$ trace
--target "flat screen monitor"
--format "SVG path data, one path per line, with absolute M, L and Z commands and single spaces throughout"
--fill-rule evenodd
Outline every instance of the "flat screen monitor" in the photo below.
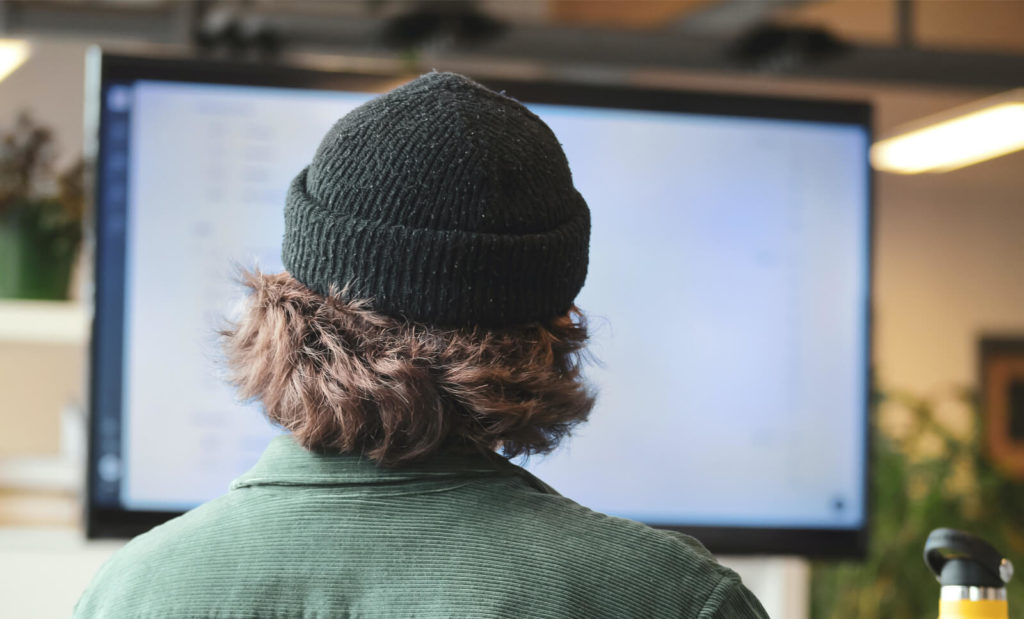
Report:
M 563 494 L 594 510 L 694 534 L 716 553 L 858 554 L 866 540 L 871 256 L 870 108 L 864 104 L 498 79 L 478 79 L 524 102 L 550 126 L 566 151 L 575 183 L 593 211 L 589 275 L 576 303 L 590 316 L 593 362 L 585 373 L 600 395 L 591 416 L 558 451 L 522 463 Z M 279 430 L 266 421 L 257 403 L 240 403 L 226 380 L 217 331 L 239 314 L 246 294 L 237 277 L 239 266 L 279 272 L 285 196 L 290 181 L 310 160 L 322 136 L 341 115 L 413 76 L 342 73 L 195 60 L 122 57 L 96 53 L 91 61 L 97 122 L 95 316 L 92 341 L 88 529 L 91 536 L 131 536 L 226 492 L 230 481 L 248 469 Z

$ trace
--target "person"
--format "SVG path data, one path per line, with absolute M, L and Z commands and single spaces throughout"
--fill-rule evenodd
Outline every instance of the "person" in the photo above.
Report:
M 259 401 L 269 419 L 287 431 L 273 440 L 257 464 L 219 497 L 132 540 L 102 567 L 76 606 L 75 617 L 312 617 L 761 618 L 765 611 L 737 577 L 688 536 L 597 513 L 561 495 L 507 458 L 548 452 L 590 413 L 595 397 L 582 375 L 587 333 L 585 317 L 573 303 L 587 276 L 590 210 L 573 184 L 566 156 L 551 129 L 519 102 L 457 74 L 432 72 L 372 100 L 339 119 L 291 186 L 286 200 L 282 274 L 246 273 L 250 304 L 243 317 L 224 333 L 227 361 L 241 396 Z

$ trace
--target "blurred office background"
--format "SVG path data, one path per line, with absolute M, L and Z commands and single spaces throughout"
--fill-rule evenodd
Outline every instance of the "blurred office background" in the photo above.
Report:
M 184 49 L 221 57 L 306 64 L 323 68 L 443 70 L 607 84 L 870 101 L 875 107 L 875 135 L 883 138 L 906 124 L 1024 86 L 1024 1 L 945 0 L 535 0 L 459 2 L 351 1 L 68 1 L 0 0 L 0 55 L 24 55 L 23 62 L 0 81 L 0 129 L 12 131 L 23 113 L 53 134 L 56 170 L 71 170 L 83 153 L 84 53 L 94 43 L 130 51 Z M 1024 339 L 1024 153 L 1016 152 L 942 174 L 875 174 L 874 364 L 877 382 L 871 548 L 865 561 L 739 560 L 769 603 L 814 617 L 933 617 L 937 588 L 919 558 L 924 536 L 936 525 L 964 526 L 999 543 L 1010 557 L 1024 560 L 1024 482 L 1011 464 L 992 461 L 980 399 L 985 374 L 980 353 L 982 338 L 1012 343 Z M 70 607 L 96 567 L 118 543 L 85 543 L 81 538 L 81 494 L 90 280 L 88 234 L 71 264 L 66 300 L 0 299 L 0 616 L 6 600 L 35 598 L 40 618 Z

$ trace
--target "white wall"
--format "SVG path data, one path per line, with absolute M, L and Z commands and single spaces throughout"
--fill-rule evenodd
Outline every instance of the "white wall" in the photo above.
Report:
M 70 161 L 82 153 L 82 139 L 84 88 L 84 52 L 87 46 L 84 42 L 45 39 L 32 41 L 31 55 L 26 63 L 0 83 L 0 126 L 8 128 L 20 110 L 29 110 L 37 120 L 53 127 L 58 138 L 63 160 Z
M 53 343 L 45 345 L 5 342 L 0 339 L 0 425 L 9 431 L 0 433 L 0 456 L 51 455 L 57 452 L 60 441 L 59 421 L 61 408 L 70 402 L 80 406 L 84 382 L 84 351 L 81 346 Z M 0 127 L 6 133 L 21 111 L 29 111 L 36 121 L 54 128 L 59 155 L 58 165 L 63 167 L 77 160 L 82 153 L 85 42 L 33 41 L 30 60 L 0 83 Z M 0 512 L 0 525 L 6 520 Z
M 976 338 L 983 332 L 1024 334 L 1024 155 L 1019 154 L 938 177 L 879 178 L 877 301 L 878 326 L 877 333 L 879 375 L 885 385 L 926 393 L 954 385 L 968 385 L 976 379 Z

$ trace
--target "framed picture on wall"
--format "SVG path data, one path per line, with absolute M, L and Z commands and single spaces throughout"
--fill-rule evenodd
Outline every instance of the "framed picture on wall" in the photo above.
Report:
M 1024 335 L 1010 337 L 998 337 L 986 336 L 981 338 L 979 349 L 980 371 L 980 404 L 984 415 L 985 441 L 988 453 L 996 467 L 1013 479 L 1024 480 Z

